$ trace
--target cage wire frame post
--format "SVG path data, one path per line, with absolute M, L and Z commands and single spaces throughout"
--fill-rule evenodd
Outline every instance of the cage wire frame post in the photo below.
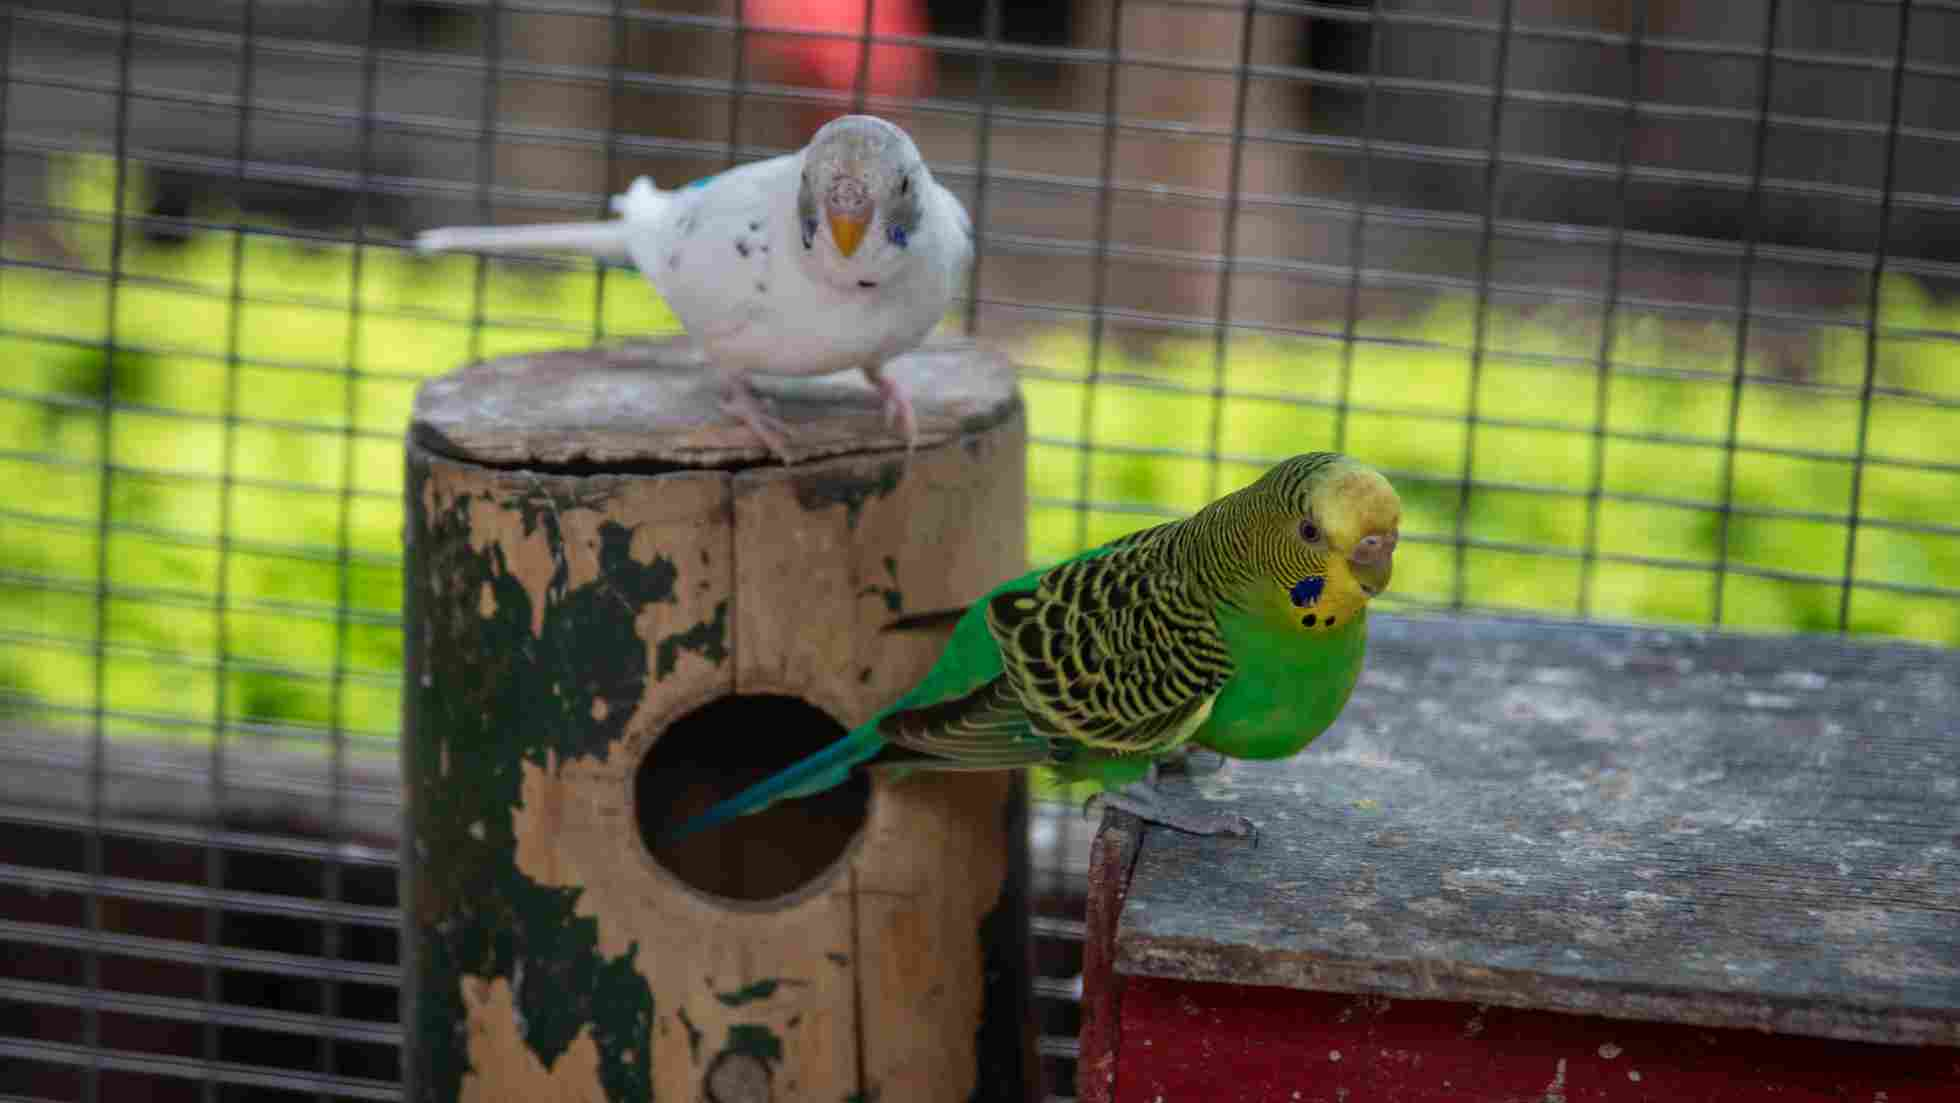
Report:
M 231 644 L 229 618 L 232 514 L 237 435 L 236 417 L 239 397 L 239 358 L 242 353 L 243 282 L 246 232 L 241 224 L 231 235 L 229 278 L 231 292 L 226 321 L 225 393 L 221 410 L 224 422 L 220 477 L 218 574 L 214 604 L 214 700 L 210 771 L 214 806 L 222 808 L 226 800 L 226 749 L 229 706 Z M 249 151 L 256 0 L 247 0 L 241 18 L 237 96 L 239 108 L 234 140 L 237 153 L 234 182 L 242 191 Z M 210 1008 L 223 1004 L 219 959 L 224 911 L 214 900 L 205 906 L 203 933 L 208 957 L 203 968 L 203 999 Z M 226 881 L 224 851 L 217 841 L 221 823 L 214 817 L 208 821 L 204 853 L 205 885 L 220 886 Z M 200 1040 L 201 1054 L 206 1062 L 219 1060 L 219 1025 L 214 1017 L 204 1022 Z M 216 1082 L 207 1081 L 200 1088 L 204 1102 L 212 1103 L 218 1094 Z
M 118 282 L 114 277 L 121 271 L 126 229 L 120 217 L 110 227 L 110 252 L 102 397 L 97 413 L 98 455 L 99 460 L 93 636 L 91 741 L 89 756 L 89 807 L 92 827 L 84 841 L 88 887 L 83 901 L 86 931 L 99 937 L 104 931 L 101 885 L 105 872 L 101 824 L 106 776 L 106 698 L 109 574 L 109 523 L 115 472 L 111 466 L 114 420 Z M 88 1049 L 82 1097 L 85 1103 L 97 1103 L 101 1093 L 101 1011 L 91 1000 L 83 1005 L 83 1045 Z M 128 172 L 129 102 L 127 95 L 117 97 L 114 130 L 115 153 L 114 208 L 119 212 L 125 208 Z M 117 43 L 118 86 L 128 90 L 132 56 L 133 0 L 123 0 L 121 30 Z M 91 944 L 82 959 L 83 988 L 92 993 L 102 989 L 101 953 Z
M 1488 0 L 1469 16 L 1412 0 L 1354 5 L 1276 0 L 1107 0 L 1074 8 L 1086 45 L 1017 40 L 1002 0 L 982 0 L 978 37 L 878 33 L 879 0 L 848 0 L 858 18 L 845 30 L 758 24 L 746 0 L 717 15 L 645 9 L 621 0 L 438 0 L 481 33 L 478 51 L 407 49 L 381 40 L 390 0 L 353 0 L 365 28 L 350 40 L 277 28 L 281 0 L 240 0 L 236 25 L 203 26 L 126 1 L 44 0 L 0 10 L 0 162 L 104 154 L 113 165 L 108 215 L 29 193 L 0 172 L 0 228 L 47 224 L 107 239 L 104 258 L 0 253 L 0 288 L 40 279 L 101 289 L 100 333 L 58 332 L 0 306 L 0 341 L 98 358 L 101 378 L 77 392 L 0 380 L 0 405 L 91 422 L 91 445 L 7 440 L 0 462 L 92 479 L 93 516 L 9 498 L 0 516 L 14 532 L 89 543 L 87 571 L 0 560 L 0 592 L 87 602 L 87 630 L 8 620 L 0 646 L 87 659 L 85 704 L 0 682 L 2 772 L 70 764 L 82 773 L 80 806 L 62 810 L 0 797 L 0 822 L 76 848 L 74 861 L 0 856 L 0 886 L 10 907 L 34 893 L 77 903 L 70 926 L 0 912 L 0 941 L 74 958 L 79 984 L 0 975 L 0 998 L 74 1014 L 73 1038 L 41 1037 L 0 1019 L 0 1059 L 74 1074 L 72 1098 L 108 1100 L 133 1077 L 193 1085 L 205 1101 L 244 1086 L 337 1099 L 394 1098 L 392 1079 L 348 1072 L 349 1055 L 400 1046 L 399 1028 L 349 1011 L 347 986 L 395 987 L 395 965 L 349 956 L 364 933 L 393 929 L 396 906 L 351 901 L 350 881 L 392 867 L 392 854 L 353 835 L 385 803 L 359 771 L 396 733 L 362 723 L 350 693 L 399 691 L 399 672 L 360 661 L 355 631 L 401 629 L 398 614 L 361 603 L 355 572 L 400 571 L 400 555 L 357 547 L 356 513 L 398 507 L 398 494 L 362 484 L 361 448 L 398 444 L 401 426 L 370 424 L 362 408 L 368 386 L 412 387 L 423 374 L 373 363 L 370 322 L 463 326 L 471 359 L 507 326 L 572 343 L 626 333 L 608 320 L 609 282 L 638 276 L 596 265 L 589 319 L 513 315 L 493 304 L 491 262 L 476 259 L 463 312 L 373 298 L 373 267 L 407 242 L 377 229 L 381 202 L 467 200 L 485 221 L 517 211 L 600 218 L 628 163 L 715 160 L 725 168 L 785 149 L 754 137 L 754 120 L 790 105 L 972 124 L 970 164 L 935 148 L 934 173 L 967 196 L 978 245 L 962 328 L 984 341 L 1027 321 L 1083 329 L 1082 367 L 1036 362 L 1027 380 L 1079 394 L 1072 435 L 1032 434 L 1043 455 L 1075 457 L 1070 488 L 1031 495 L 1031 509 L 1062 515 L 1080 547 L 1097 519 L 1167 520 L 1180 509 L 1103 490 L 1110 466 L 1134 460 L 1197 464 L 1209 498 L 1237 471 L 1278 458 L 1240 448 L 1227 432 L 1227 404 L 1250 399 L 1328 416 L 1334 448 L 1350 448 L 1357 416 L 1464 433 L 1455 470 L 1388 470 L 1399 484 L 1454 496 L 1447 530 L 1405 532 L 1405 541 L 1448 551 L 1447 597 L 1393 608 L 1471 610 L 1471 556 L 1499 552 L 1577 564 L 1572 615 L 1596 616 L 1601 567 L 1626 565 L 1708 582 L 1708 624 L 1729 624 L 1735 578 L 1830 588 L 1837 634 L 1854 632 L 1857 592 L 1960 604 L 1956 581 L 1861 577 L 1861 533 L 1960 541 L 1952 517 L 1872 516 L 1863 495 L 1878 469 L 1960 481 L 1960 462 L 1888 450 L 1873 425 L 1881 398 L 1952 413 L 1960 397 L 1885 380 L 1886 340 L 1960 344 L 1953 328 L 1886 324 L 1883 283 L 1895 273 L 1960 285 L 1960 262 L 1899 252 L 1899 212 L 1960 212 L 1960 199 L 1902 189 L 1905 140 L 1960 153 L 1960 131 L 1908 122 L 1910 82 L 1960 84 L 1960 56 L 1914 59 L 1912 30 L 1960 15 L 1956 0 L 1850 0 L 1845 9 L 1897 12 L 1889 57 L 1778 45 L 1783 25 L 1810 0 L 1766 0 L 1752 41 L 1671 34 L 1634 3 L 1624 30 L 1535 22 L 1515 0 Z M 1059 903 L 1033 920 L 1054 961 L 1037 983 L 1050 1088 L 1067 1094 L 1081 923 L 1063 905 L 1080 898 L 1087 825 L 1065 808 L 1036 815 L 1038 887 Z M 201 782 L 212 810 L 264 783 L 247 761 L 277 740 L 311 745 L 318 769 L 284 783 L 319 808 L 314 834 L 220 817 L 173 823 L 116 806 L 111 795 L 136 775 Z M 246 213 L 135 211 L 136 175 L 160 167 L 229 179 L 232 187 L 326 183 L 354 196 L 347 224 L 283 226 Z M 1462 356 L 1470 381 L 1463 408 L 1447 412 L 1356 397 L 1359 353 L 1389 348 Z M 1765 443 L 1742 432 L 1745 399 L 1770 389 L 1857 401 L 1851 448 Z M 1764 324 L 1858 332 L 1861 373 L 1855 385 L 1775 378 L 1749 364 Z M 1549 431 L 1583 437 L 1591 468 L 1578 486 L 1478 476 L 1479 430 Z M 1616 428 L 1615 381 L 1671 378 L 1726 388 L 1719 433 Z M 1619 443 L 1665 445 L 1720 457 L 1713 501 L 1609 486 L 1606 456 Z M 1634 189 L 1696 187 L 1743 195 L 1740 235 L 1689 240 L 1631 224 Z M 1843 512 L 1739 500 L 1737 466 L 1746 456 L 1847 466 L 1850 488 Z M 1232 381 L 1240 338 L 1278 338 L 1331 347 L 1332 394 L 1250 392 Z M 1603 547 L 1608 504 L 1685 510 L 1714 521 L 1716 553 L 1707 561 Z M 1611 112 L 1621 127 L 1610 156 L 1595 163 L 1505 146 L 1512 112 L 1552 108 Z M 1484 402 L 1482 379 L 1495 359 L 1589 377 L 1590 418 L 1509 413 Z M 1633 364 L 1616 355 L 1618 336 L 1648 314 L 1732 325 L 1722 367 Z M 1765 203 L 1792 196 L 1873 207 L 1874 244 L 1800 248 L 1764 239 Z M 1645 122 L 1750 126 L 1748 171 L 1678 167 L 1637 156 L 1634 130 Z M 1580 225 L 1504 212 L 1499 189 L 1507 168 L 1611 183 L 1605 224 Z M 1771 133 L 1879 139 L 1877 185 L 1793 179 L 1772 169 Z M 1779 67 L 1874 75 L 1887 88 L 1884 123 L 1778 109 Z M 1489 331 L 1500 300 L 1597 310 L 1597 339 L 1572 354 L 1498 349 Z M 1513 80 L 1514 49 L 1528 43 L 1615 50 L 1625 81 L 1619 94 L 1553 90 Z M 1736 555 L 1735 528 L 1746 520 L 1841 526 L 1841 570 L 1761 566 Z M 1472 503 L 1492 493 L 1575 501 L 1584 515 L 1578 548 L 1481 532 Z M 1473 303 L 1468 342 L 1376 332 L 1363 300 L 1379 290 L 1465 297 Z M 1736 266 L 1734 304 L 1629 293 L 1629 257 L 1639 250 Z M 1858 320 L 1763 301 L 1759 279 L 1769 262 L 1825 266 L 1863 278 Z M 916 49 L 977 64 L 973 96 L 898 96 L 874 88 L 873 49 Z M 1147 392 L 1204 404 L 1203 427 L 1175 446 L 1113 440 L 1104 421 L 1113 395 Z M 1303 20 L 1358 29 L 1367 44 L 1354 71 L 1261 59 L 1263 20 Z M 246 336 L 251 311 L 294 306 L 340 315 L 341 348 L 333 363 L 269 354 Z M 216 352 L 173 343 L 124 320 L 127 296 L 159 292 L 220 302 L 226 317 Z M 1642 73 L 1650 60 L 1755 66 L 1749 107 L 1674 102 L 1647 89 Z M 255 248 L 295 244 L 347 251 L 346 294 L 262 291 L 252 278 Z M 1359 134 L 1251 121 L 1256 88 L 1339 89 L 1359 95 Z M 1147 73 L 1229 83 L 1229 122 L 1126 112 L 1127 82 Z M 1483 137 L 1454 147 L 1400 137 L 1390 97 L 1462 97 L 1485 106 Z M 120 368 L 160 357 L 222 369 L 215 413 L 123 391 Z M 130 263 L 137 229 L 228 238 L 220 286 Z M 473 118 L 383 108 L 383 75 L 408 65 L 482 84 Z M 1604 250 L 1599 290 L 1498 274 L 1499 245 L 1552 247 L 1572 241 Z M 851 44 L 858 51 L 848 88 L 809 88 L 756 69 L 763 42 Z M 130 661 L 211 682 L 209 716 L 115 703 L 114 668 Z M 572 194 L 505 178 L 500 150 L 553 147 L 599 153 L 600 192 Z M 725 79 L 631 67 L 628 41 L 661 34 L 723 36 L 732 49 Z M 726 103 L 726 130 L 713 137 L 636 133 L 623 125 L 628 98 L 655 94 Z M 1348 194 L 1260 191 L 1248 184 L 1249 157 L 1282 151 L 1352 164 Z M 602 64 L 539 61 L 510 39 L 512 25 L 528 19 L 589 20 L 610 35 Z M 231 112 L 231 156 L 162 148 L 133 122 L 149 107 Z M 1456 50 L 1492 49 L 1489 78 L 1410 76 L 1384 61 L 1392 35 L 1448 35 Z M 1120 340 L 1129 333 L 1202 339 L 1210 372 L 1197 385 L 1123 370 Z M 331 538 L 241 536 L 247 494 L 332 500 Z M 127 417 L 220 432 L 217 471 L 125 453 Z M 1124 169 L 1127 142 L 1224 147 L 1223 181 L 1162 183 Z M 351 127 L 353 168 L 286 163 L 258 150 L 261 124 Z M 1121 211 L 1144 202 L 1222 217 L 1215 246 L 1161 248 L 1122 230 Z M 522 80 L 604 90 L 604 119 L 506 122 L 507 99 Z M 339 380 L 337 421 L 250 413 L 248 378 Z M 1237 301 L 1249 280 L 1275 277 L 1339 290 L 1327 322 L 1260 318 Z M 1250 218 L 1331 218 L 1342 257 L 1265 255 L 1242 239 Z M 248 432 L 338 447 L 337 479 L 242 470 Z M 375 163 L 382 137 L 470 141 L 467 180 L 384 171 Z M 238 59 L 230 92 L 160 85 L 143 64 L 156 51 L 223 47 Z M 1140 20 L 1211 15 L 1236 27 L 1227 50 L 1168 55 L 1129 42 Z M 251 656 L 238 617 L 330 627 L 325 664 Z M 125 517 L 119 499 L 155 484 L 216 492 L 215 533 L 181 521 Z M 1431 166 L 1469 166 L 1483 181 L 1478 207 L 1421 207 L 1392 193 L 1397 177 Z M 1375 231 L 1474 236 L 1471 274 L 1409 270 Z M 1130 305 L 1119 268 L 1209 276 L 1209 310 Z M 1024 295 L 996 271 L 1020 256 L 1087 263 L 1080 302 Z M 208 589 L 123 573 L 119 541 L 212 557 Z M 330 567 L 330 600 L 250 590 L 234 576 L 252 558 Z M 117 611 L 134 605 L 209 617 L 208 653 L 121 631 Z M 299 61 L 356 67 L 354 106 L 281 96 L 277 76 Z M 106 98 L 108 140 L 39 128 L 29 113 L 45 95 Z M 325 688 L 320 720 L 252 714 L 240 677 Z M 28 41 L 65 34 L 113 43 L 106 76 L 33 64 Z M 1078 98 L 1062 108 L 1014 101 L 1010 68 L 1032 64 L 1081 75 Z M 195 971 L 193 995 L 137 991 L 110 982 L 110 960 L 175 963 Z M 314 990 L 308 1010 L 246 1005 L 227 995 L 228 976 L 273 974 Z M 253 1032 L 320 1039 L 300 1068 L 235 1059 L 226 1039 Z M 307 923 L 317 941 L 304 954 L 241 944 L 232 929 L 241 916 Z M 240 867 L 263 857 L 305 863 L 317 892 L 234 887 Z M 131 1020 L 187 1024 L 196 1039 L 185 1052 L 140 1051 L 107 1039 Z M 1093 133 L 1092 170 L 1029 168 L 1023 145 Z M 117 927 L 125 904 L 194 915 L 196 934 L 172 939 Z M 197 744 L 190 768 L 139 767 L 122 753 L 161 732 Z M 1079 203 L 1076 234 L 1020 224 L 1015 202 Z M 194 876 L 125 869 L 127 848 L 194 855 Z M 594 271 L 587 263 L 536 261 L 539 272 Z

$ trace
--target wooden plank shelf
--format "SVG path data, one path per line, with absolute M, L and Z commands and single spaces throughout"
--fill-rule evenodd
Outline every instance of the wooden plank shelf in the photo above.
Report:
M 1214 776 L 1181 781 L 1259 823 L 1258 840 L 1196 839 L 1112 814 L 1092 856 L 1081 1092 L 1085 1100 L 1221 1099 L 1243 1100 L 1720 1099 L 1960 1100 L 1960 658 L 1936 648 L 1489 619 L 1376 617 L 1367 672 L 1342 721 L 1309 752 L 1282 763 L 1236 763 Z

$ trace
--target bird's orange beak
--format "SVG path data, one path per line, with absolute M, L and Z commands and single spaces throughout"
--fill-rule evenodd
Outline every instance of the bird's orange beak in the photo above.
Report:
M 851 257 L 859 247 L 870 220 L 862 215 L 844 212 L 832 208 L 827 211 L 827 219 L 833 241 L 841 254 L 847 258 Z

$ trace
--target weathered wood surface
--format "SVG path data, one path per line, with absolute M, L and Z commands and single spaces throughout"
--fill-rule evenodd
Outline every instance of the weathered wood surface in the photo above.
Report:
M 716 453 L 677 425 L 718 423 L 712 388 L 669 388 L 600 350 L 581 373 L 578 353 L 515 359 L 458 373 L 508 382 L 508 391 L 424 388 L 409 449 L 409 700 L 403 755 L 409 801 L 406 893 L 413 1032 L 404 1056 L 412 1098 L 712 1099 L 1023 1099 L 1035 1068 L 1028 1024 L 1025 791 L 1010 773 L 876 780 L 863 827 L 789 890 L 735 894 L 726 878 L 686 879 L 734 863 L 778 866 L 821 828 L 796 804 L 673 844 L 649 845 L 646 825 L 675 819 L 727 765 L 664 764 L 663 738 L 712 701 L 798 698 L 845 726 L 860 722 L 930 668 L 944 636 L 881 631 L 897 614 L 966 603 L 1023 565 L 1024 427 L 1010 369 L 916 376 L 921 411 L 968 410 L 968 421 L 908 455 L 859 438 L 856 453 L 792 465 L 683 466 Z M 843 431 L 863 412 L 850 402 L 791 421 L 799 439 Z M 725 732 L 766 759 L 772 740 L 802 737 L 785 719 Z M 469 423 L 489 403 L 517 422 L 490 433 L 433 431 Z M 593 435 L 555 420 L 568 412 L 601 420 Z M 790 836 L 768 836 L 777 815 L 788 814 Z M 433 450 L 468 445 L 467 458 Z
M 1304 754 L 1280 763 L 1240 763 L 1189 784 L 1260 823 L 1258 844 L 1146 830 L 1116 936 L 1117 969 L 1128 974 L 1463 1001 L 1891 1042 L 1960 1045 L 1960 657 L 1934 648 L 1472 619 L 1376 617 L 1366 674 L 1339 724 Z
M 1025 555 L 1025 439 L 1017 413 L 1008 422 L 930 452 L 837 458 L 793 467 L 758 466 L 732 476 L 736 538 L 734 679 L 739 693 L 795 695 L 851 725 L 860 723 L 922 679 L 937 659 L 947 633 L 885 632 L 883 627 L 903 613 L 962 606 L 1021 568 Z M 1024 858 L 1025 812 L 1010 826 L 1002 812 L 1026 807 L 1015 772 L 929 774 L 875 787 L 863 848 L 853 861 L 849 889 L 857 941 L 852 973 L 863 994 L 856 1029 L 860 1057 L 887 1099 L 1011 1098 L 1008 1084 L 970 1084 L 955 1093 L 953 1071 L 976 1068 L 982 973 L 1027 982 L 1027 962 L 983 961 L 984 954 L 1026 955 L 1025 916 L 1000 915 L 986 938 L 972 921 L 1001 907 L 1026 906 L 1002 898 L 1010 850 Z M 1016 1010 L 994 1008 L 1029 1023 L 1025 1002 Z M 1024 1076 L 1030 1067 L 993 1070 L 996 1075 Z
M 438 454 L 490 464 L 534 466 L 672 464 L 718 468 L 776 461 L 747 427 L 720 409 L 721 376 L 709 368 L 697 344 L 683 337 L 518 355 L 475 364 L 423 384 L 416 398 L 410 439 Z M 885 370 L 914 400 L 919 448 L 929 448 L 1000 424 L 1020 408 L 1014 366 L 998 354 L 962 340 L 936 341 L 896 359 Z M 903 436 L 885 423 L 880 397 L 860 372 L 844 372 L 816 378 L 755 376 L 756 385 L 789 428 L 791 448 L 799 459 L 904 448 Z

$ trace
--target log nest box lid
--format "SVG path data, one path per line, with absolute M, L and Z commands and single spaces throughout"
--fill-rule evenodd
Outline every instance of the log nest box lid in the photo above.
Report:
M 514 355 L 481 362 L 423 383 L 415 399 L 410 439 L 443 456 L 497 466 L 663 466 L 724 468 L 776 462 L 752 431 L 720 408 L 724 377 L 709 364 L 696 341 L 679 337 Z M 930 343 L 891 362 L 885 369 L 914 402 L 920 449 L 1006 422 L 1020 407 L 1014 366 L 997 353 L 963 340 Z M 886 426 L 880 397 L 859 371 L 811 377 L 753 376 L 757 388 L 789 428 L 791 447 L 799 460 L 905 447 L 897 428 Z

